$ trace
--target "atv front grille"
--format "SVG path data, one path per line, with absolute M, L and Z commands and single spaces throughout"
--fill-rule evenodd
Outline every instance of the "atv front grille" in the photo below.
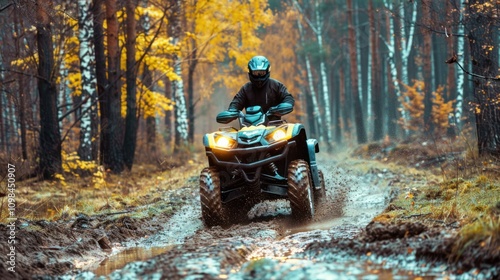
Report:
M 224 166 L 230 168 L 239 168 L 248 170 L 249 169 L 260 167 L 279 160 L 286 158 L 291 147 L 296 147 L 296 141 L 280 141 L 267 146 L 263 146 L 239 148 L 228 150 L 217 149 L 215 148 L 205 151 L 211 166 Z M 266 157 L 267 153 L 272 155 L 270 157 Z

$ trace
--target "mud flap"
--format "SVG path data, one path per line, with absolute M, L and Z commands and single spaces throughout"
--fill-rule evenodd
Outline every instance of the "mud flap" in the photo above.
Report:
M 316 139 L 308 139 L 307 142 L 308 152 L 309 156 L 309 160 L 310 170 L 312 177 L 314 188 L 321 188 L 321 184 L 319 174 L 318 168 L 316 160 L 315 153 L 319 153 L 319 147 L 318 143 Z

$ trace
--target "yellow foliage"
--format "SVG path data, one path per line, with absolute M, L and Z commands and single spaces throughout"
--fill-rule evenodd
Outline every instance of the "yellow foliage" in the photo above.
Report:
M 103 186 L 105 187 L 106 185 L 105 177 L 104 173 L 105 174 L 102 170 L 102 165 L 96 172 L 92 174 L 92 181 L 93 185 L 95 188 L 99 188 Z
M 424 127 L 424 118 L 423 118 L 425 107 L 424 101 L 425 95 L 425 83 L 422 81 L 414 80 L 414 84 L 412 86 L 404 85 L 406 92 L 404 92 L 400 100 L 404 109 L 409 113 L 409 120 L 405 122 L 400 119 L 400 124 L 406 129 L 414 131 L 421 131 Z M 454 100 L 447 101 L 446 103 L 443 97 L 444 87 L 440 85 L 432 94 L 433 97 L 432 102 L 431 118 L 435 128 L 435 132 L 438 134 L 444 134 L 449 126 L 449 117 L 453 112 L 454 108 L 453 106 Z M 406 97 L 408 101 L 404 101 Z
M 415 80 L 413 86 L 403 85 L 406 90 L 401 98 L 402 105 L 404 109 L 409 113 L 409 120 L 405 123 L 401 122 L 405 129 L 416 131 L 420 130 L 424 127 L 424 123 L 423 116 L 425 107 L 424 106 L 424 98 L 425 94 L 424 91 L 425 85 L 423 81 Z M 406 96 L 408 101 L 404 101 Z
M 137 88 L 136 95 L 137 105 L 140 111 L 140 115 L 144 118 L 152 116 L 165 116 L 165 111 L 173 110 L 173 101 L 166 97 L 163 93 L 159 92 L 153 91 L 145 85 L 139 80 L 137 80 Z M 124 118 L 126 115 L 126 98 L 127 94 L 125 85 L 122 86 L 121 105 L 121 113 Z
M 437 90 L 433 94 L 434 100 L 433 98 L 432 113 L 432 118 L 435 125 L 436 133 L 440 134 L 444 134 L 449 126 L 449 117 L 453 112 L 454 108 L 453 107 L 454 100 L 452 100 L 445 102 L 443 97 L 444 86 L 439 86 Z
M 61 174 L 60 173 L 56 173 L 54 176 L 55 179 L 59 180 L 59 182 L 60 182 L 62 186 L 66 186 L 67 185 L 65 181 L 65 177 Z
M 86 161 L 80 160 L 79 156 L 78 156 L 77 152 L 66 153 L 65 151 L 61 151 L 62 161 L 62 168 L 64 172 L 72 175 L 79 178 L 81 172 L 93 172 L 97 167 L 96 161 Z
M 268 2 L 263 0 L 236 1 L 228 0 L 215 1 L 205 0 L 191 1 L 186 5 L 187 26 L 192 26 L 187 36 L 188 40 L 185 44 L 188 48 L 186 54 L 191 53 L 196 48 L 199 61 L 211 64 L 223 64 L 224 68 L 218 67 L 216 71 L 210 71 L 214 75 L 200 75 L 199 83 L 207 85 L 203 89 L 212 88 L 214 84 L 220 83 L 229 88 L 230 91 L 236 91 L 243 83 L 247 81 L 246 71 L 248 60 L 253 56 L 259 53 L 262 41 L 258 35 L 258 29 L 270 25 L 274 19 L 272 13 L 268 7 Z

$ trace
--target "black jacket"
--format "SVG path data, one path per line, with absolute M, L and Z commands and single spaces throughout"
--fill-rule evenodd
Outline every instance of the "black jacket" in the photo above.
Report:
M 246 83 L 238 92 L 233 99 L 229 106 L 229 109 L 233 109 L 242 110 L 247 107 L 258 105 L 262 107 L 263 112 L 267 112 L 270 108 L 284 102 L 294 105 L 294 98 L 283 84 L 277 80 L 271 78 L 260 88 L 253 86 L 251 82 Z

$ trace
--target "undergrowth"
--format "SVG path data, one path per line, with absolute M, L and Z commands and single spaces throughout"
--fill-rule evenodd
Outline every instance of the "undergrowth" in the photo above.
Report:
M 426 224 L 430 227 L 440 226 L 451 229 L 458 229 L 455 242 L 450 257 L 457 258 L 461 256 L 463 252 L 474 247 L 496 256 L 500 256 L 500 160 L 492 157 L 480 157 L 471 149 L 474 145 L 462 141 L 458 144 L 447 139 L 432 142 L 420 141 L 407 142 L 401 145 L 390 146 L 376 143 L 372 143 L 357 150 L 356 154 L 361 157 L 375 159 L 388 165 L 395 163 L 408 169 L 417 169 L 423 176 L 413 178 L 420 181 L 409 182 L 405 181 L 393 184 L 399 191 L 385 211 L 373 220 L 385 223 L 395 223 L 418 222 Z
M 166 160 L 155 165 L 151 164 L 134 165 L 133 171 L 127 171 L 120 174 L 113 174 L 96 165 L 84 170 L 92 170 L 92 175 L 81 176 L 80 168 L 73 154 L 73 165 L 66 164 L 64 173 L 50 181 L 40 181 L 34 178 L 17 182 L 16 193 L 16 218 L 34 220 L 44 219 L 49 220 L 55 220 L 71 218 L 78 214 L 93 215 L 117 215 L 124 213 L 138 218 L 161 213 L 167 214 L 175 210 L 176 202 L 168 201 L 167 192 L 173 189 L 185 187 L 194 187 L 193 178 L 198 176 L 204 163 L 191 159 L 187 159 L 181 163 L 174 158 Z M 7 198 L 3 196 L 0 200 L 0 222 L 5 223 L 8 217 Z

